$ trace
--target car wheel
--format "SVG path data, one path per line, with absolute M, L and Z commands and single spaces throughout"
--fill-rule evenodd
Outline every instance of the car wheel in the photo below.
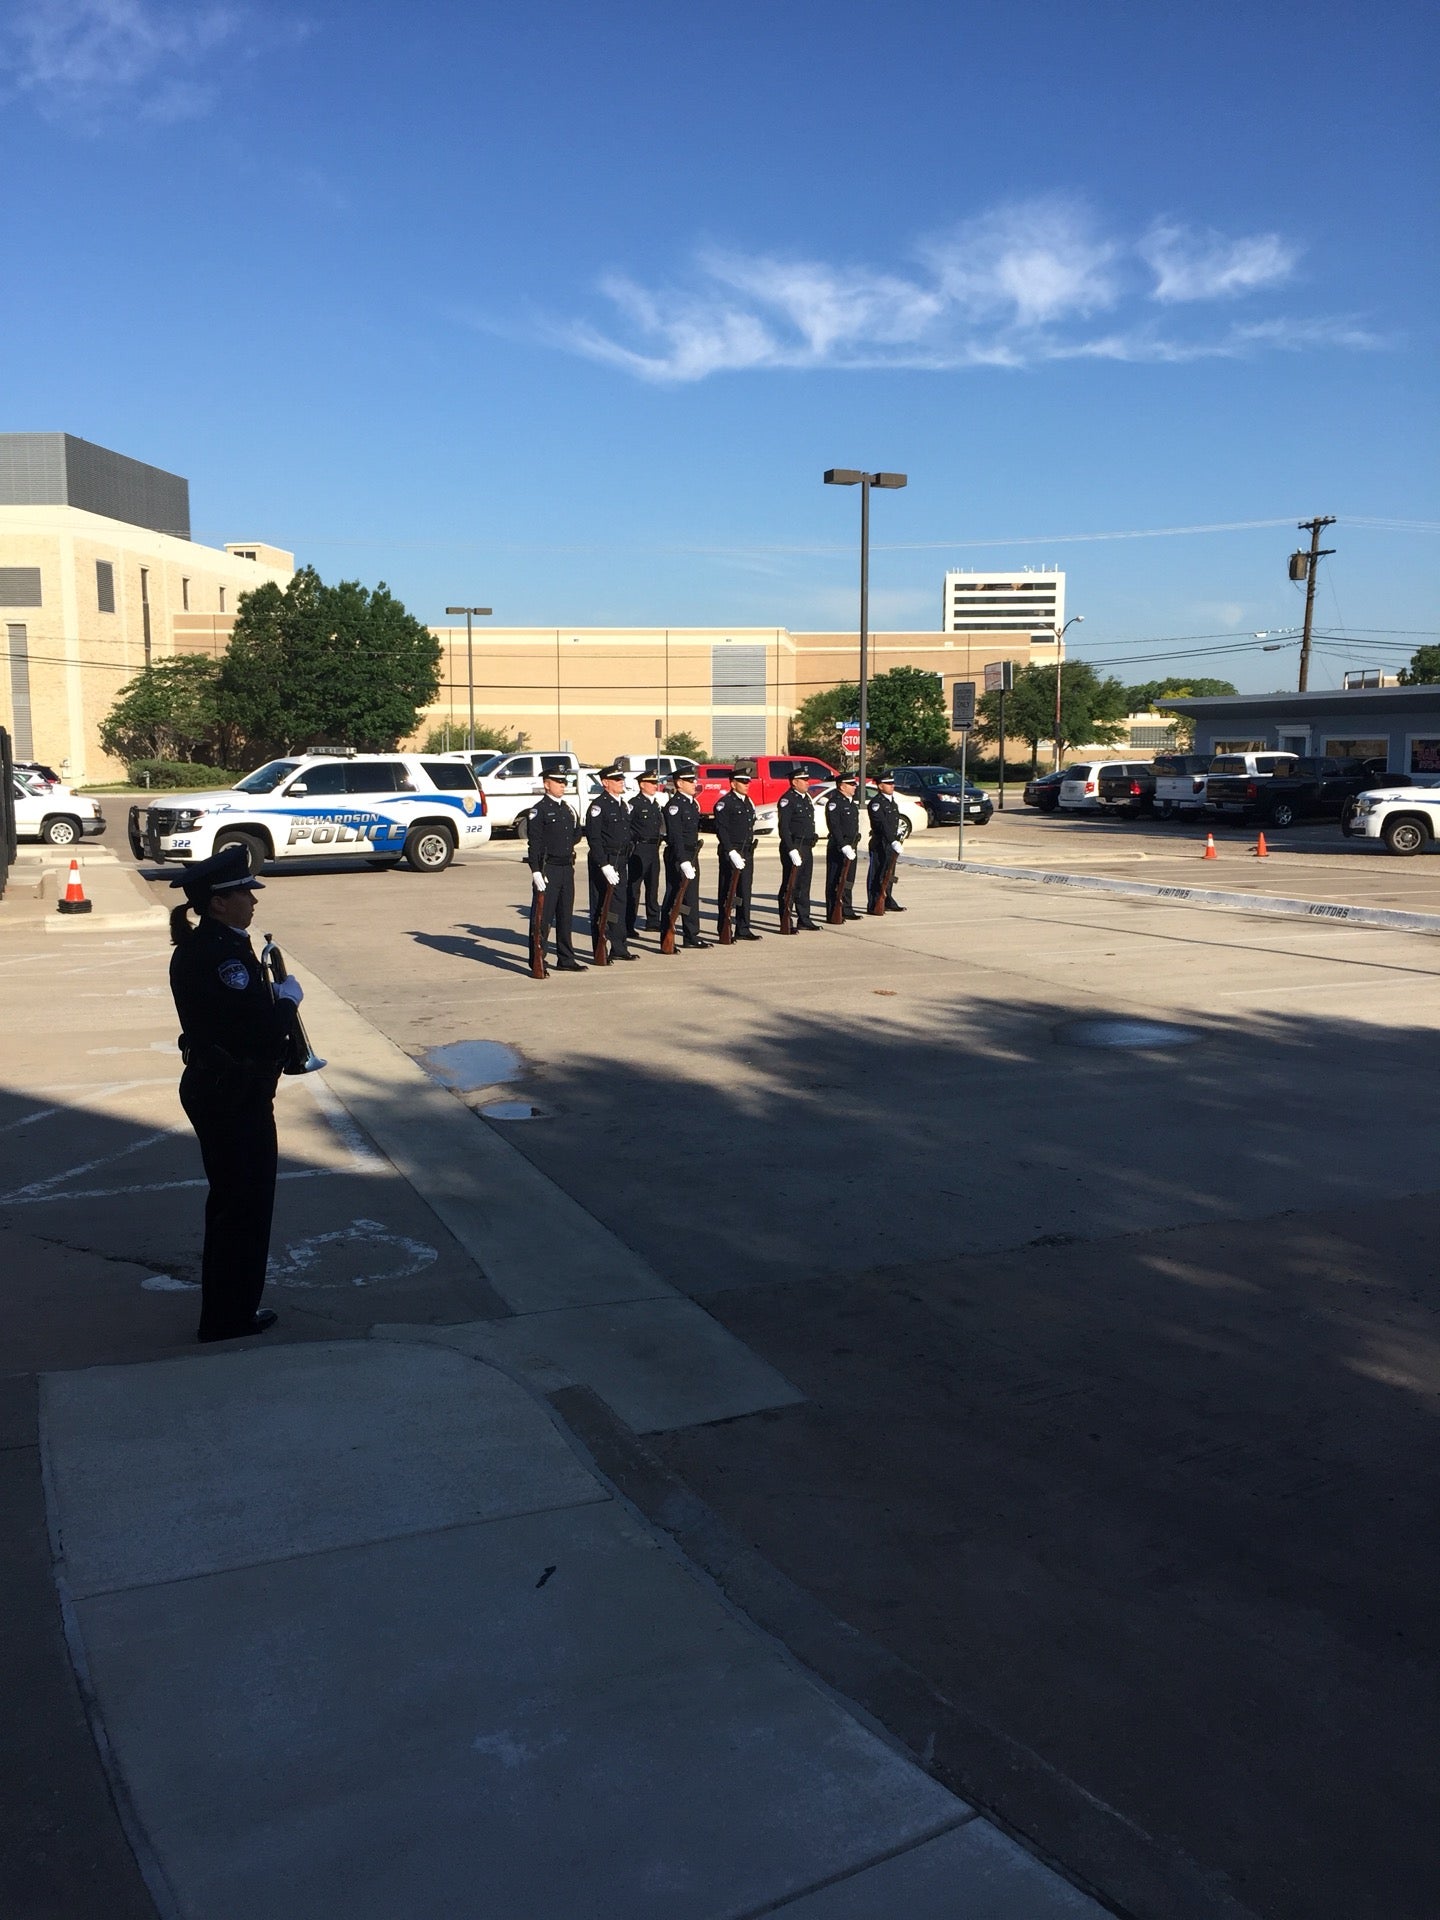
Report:
M 456 843 L 450 829 L 442 825 L 414 827 L 407 836 L 404 852 L 405 862 L 416 872 L 437 873 L 447 868 L 454 856 Z
M 1173 816 L 1175 809 L 1173 803 L 1168 801 L 1156 801 L 1153 809 L 1155 817 L 1162 820 L 1168 820 Z
M 1268 813 L 1268 824 L 1282 830 L 1287 829 L 1294 824 L 1297 817 L 1297 810 L 1293 804 L 1282 800 L 1273 804 Z
M 251 876 L 257 876 L 264 871 L 269 855 L 267 844 L 256 834 L 238 831 L 232 831 L 218 836 L 213 849 L 217 853 L 227 846 L 241 846 L 246 850 Z
M 908 839 L 912 831 L 912 823 L 907 816 L 902 814 L 899 819 L 897 832 L 899 839 L 903 842 Z
M 61 847 L 75 845 L 83 838 L 79 824 L 73 817 L 56 816 L 43 821 L 40 836 L 42 842 L 54 846 Z
M 526 809 L 517 814 L 512 824 L 512 829 L 516 839 L 527 837 L 530 811 Z
M 1389 853 L 1407 857 L 1420 852 L 1428 836 L 1425 827 L 1418 821 L 1411 819 L 1400 819 L 1386 824 L 1382 830 L 1382 837 Z

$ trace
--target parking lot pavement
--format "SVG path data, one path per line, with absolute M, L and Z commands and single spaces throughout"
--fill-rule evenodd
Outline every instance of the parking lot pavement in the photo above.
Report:
M 462 1099 L 535 1117 L 486 1121 L 672 1286 L 696 1299 L 804 1393 L 803 1405 L 659 1435 L 650 1449 L 737 1533 L 971 1718 L 933 1746 L 940 1773 L 1141 1915 L 1173 1915 L 1047 1797 L 1067 1782 L 1078 1804 L 1105 1806 L 1182 1880 L 1281 1920 L 1432 1920 L 1437 1838 L 1420 1802 L 1439 1765 L 1432 1458 L 1421 1432 L 1436 1391 L 1435 1142 L 1425 1097 L 1436 1047 L 1438 951 L 1431 938 L 1089 896 L 941 872 L 904 873 L 905 914 L 782 941 L 775 936 L 773 848 L 761 851 L 757 946 L 660 957 L 649 935 L 639 965 L 534 983 L 525 969 L 525 886 L 515 846 L 505 840 L 438 877 L 341 872 L 276 875 L 264 899 L 278 938 L 414 1058 L 459 1041 L 501 1042 L 516 1059 L 450 1077 Z M 1158 1019 L 1188 1030 L 1190 1044 L 1113 1049 L 1072 1044 L 1074 1022 L 1094 1016 Z

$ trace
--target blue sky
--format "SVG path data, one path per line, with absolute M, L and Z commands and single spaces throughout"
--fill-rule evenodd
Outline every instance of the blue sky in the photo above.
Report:
M 1314 677 L 1401 659 L 1436 616 L 1436 29 L 1414 0 L 1310 7 L 1005 4 L 530 5 L 10 0 L 0 20 L 0 149 L 13 294 L 0 313 L 5 428 L 68 430 L 189 475 L 196 537 L 272 539 L 335 576 L 384 579 L 424 618 L 467 598 L 518 624 L 855 624 L 855 496 L 820 485 L 832 463 L 907 470 L 910 489 L 875 502 L 874 623 L 936 627 L 945 567 L 1062 564 L 1085 625 L 1078 651 L 1136 679 L 1167 671 L 1224 672 L 1244 688 L 1291 684 L 1294 655 L 1180 655 L 1300 620 L 1284 562 L 1294 517 L 1338 514 L 1318 604 L 1324 626 L 1353 633 Z M 1115 541 L 1074 536 L 1219 524 L 1235 531 Z

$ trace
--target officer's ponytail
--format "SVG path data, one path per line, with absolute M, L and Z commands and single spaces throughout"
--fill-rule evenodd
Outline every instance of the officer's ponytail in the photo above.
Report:
M 170 912 L 169 927 L 172 946 L 179 947 L 192 937 L 195 930 L 189 923 L 188 915 L 190 910 L 189 903 L 183 901 Z

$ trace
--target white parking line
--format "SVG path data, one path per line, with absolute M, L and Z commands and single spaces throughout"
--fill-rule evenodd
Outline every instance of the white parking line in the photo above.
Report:
M 391 1171 L 391 1164 L 373 1148 L 354 1119 L 318 1072 L 305 1076 L 305 1083 L 312 1098 L 336 1137 L 349 1153 L 353 1170 L 362 1173 L 383 1173 Z
M 75 1091 L 83 1092 L 94 1101 L 147 1086 L 171 1084 L 168 1079 L 146 1079 L 92 1086 L 83 1084 L 46 1088 L 43 1095 L 52 1097 L 57 1093 Z M 69 1105 L 55 1105 L 42 1108 L 31 1114 L 0 1127 L 0 1133 L 6 1133 L 30 1126 L 40 1121 L 62 1113 L 74 1113 L 74 1108 Z
M 0 1205 L 15 1206 L 113 1198 L 186 1189 L 204 1188 L 209 1182 L 203 1177 L 153 1183 L 143 1183 L 107 1189 L 29 1193 L 19 1189 L 19 1197 L 0 1196 Z M 325 1177 L 342 1177 L 348 1174 L 348 1169 L 313 1168 L 283 1172 L 277 1175 L 277 1181 L 294 1181 Z
M 114 1153 L 101 1156 L 62 1171 L 43 1180 L 32 1182 L 0 1196 L 0 1204 L 21 1204 L 33 1199 L 43 1197 L 69 1179 L 80 1176 L 155 1145 L 189 1129 L 168 1127 L 132 1143 Z M 92 1197 L 77 1195 L 64 1197 Z

